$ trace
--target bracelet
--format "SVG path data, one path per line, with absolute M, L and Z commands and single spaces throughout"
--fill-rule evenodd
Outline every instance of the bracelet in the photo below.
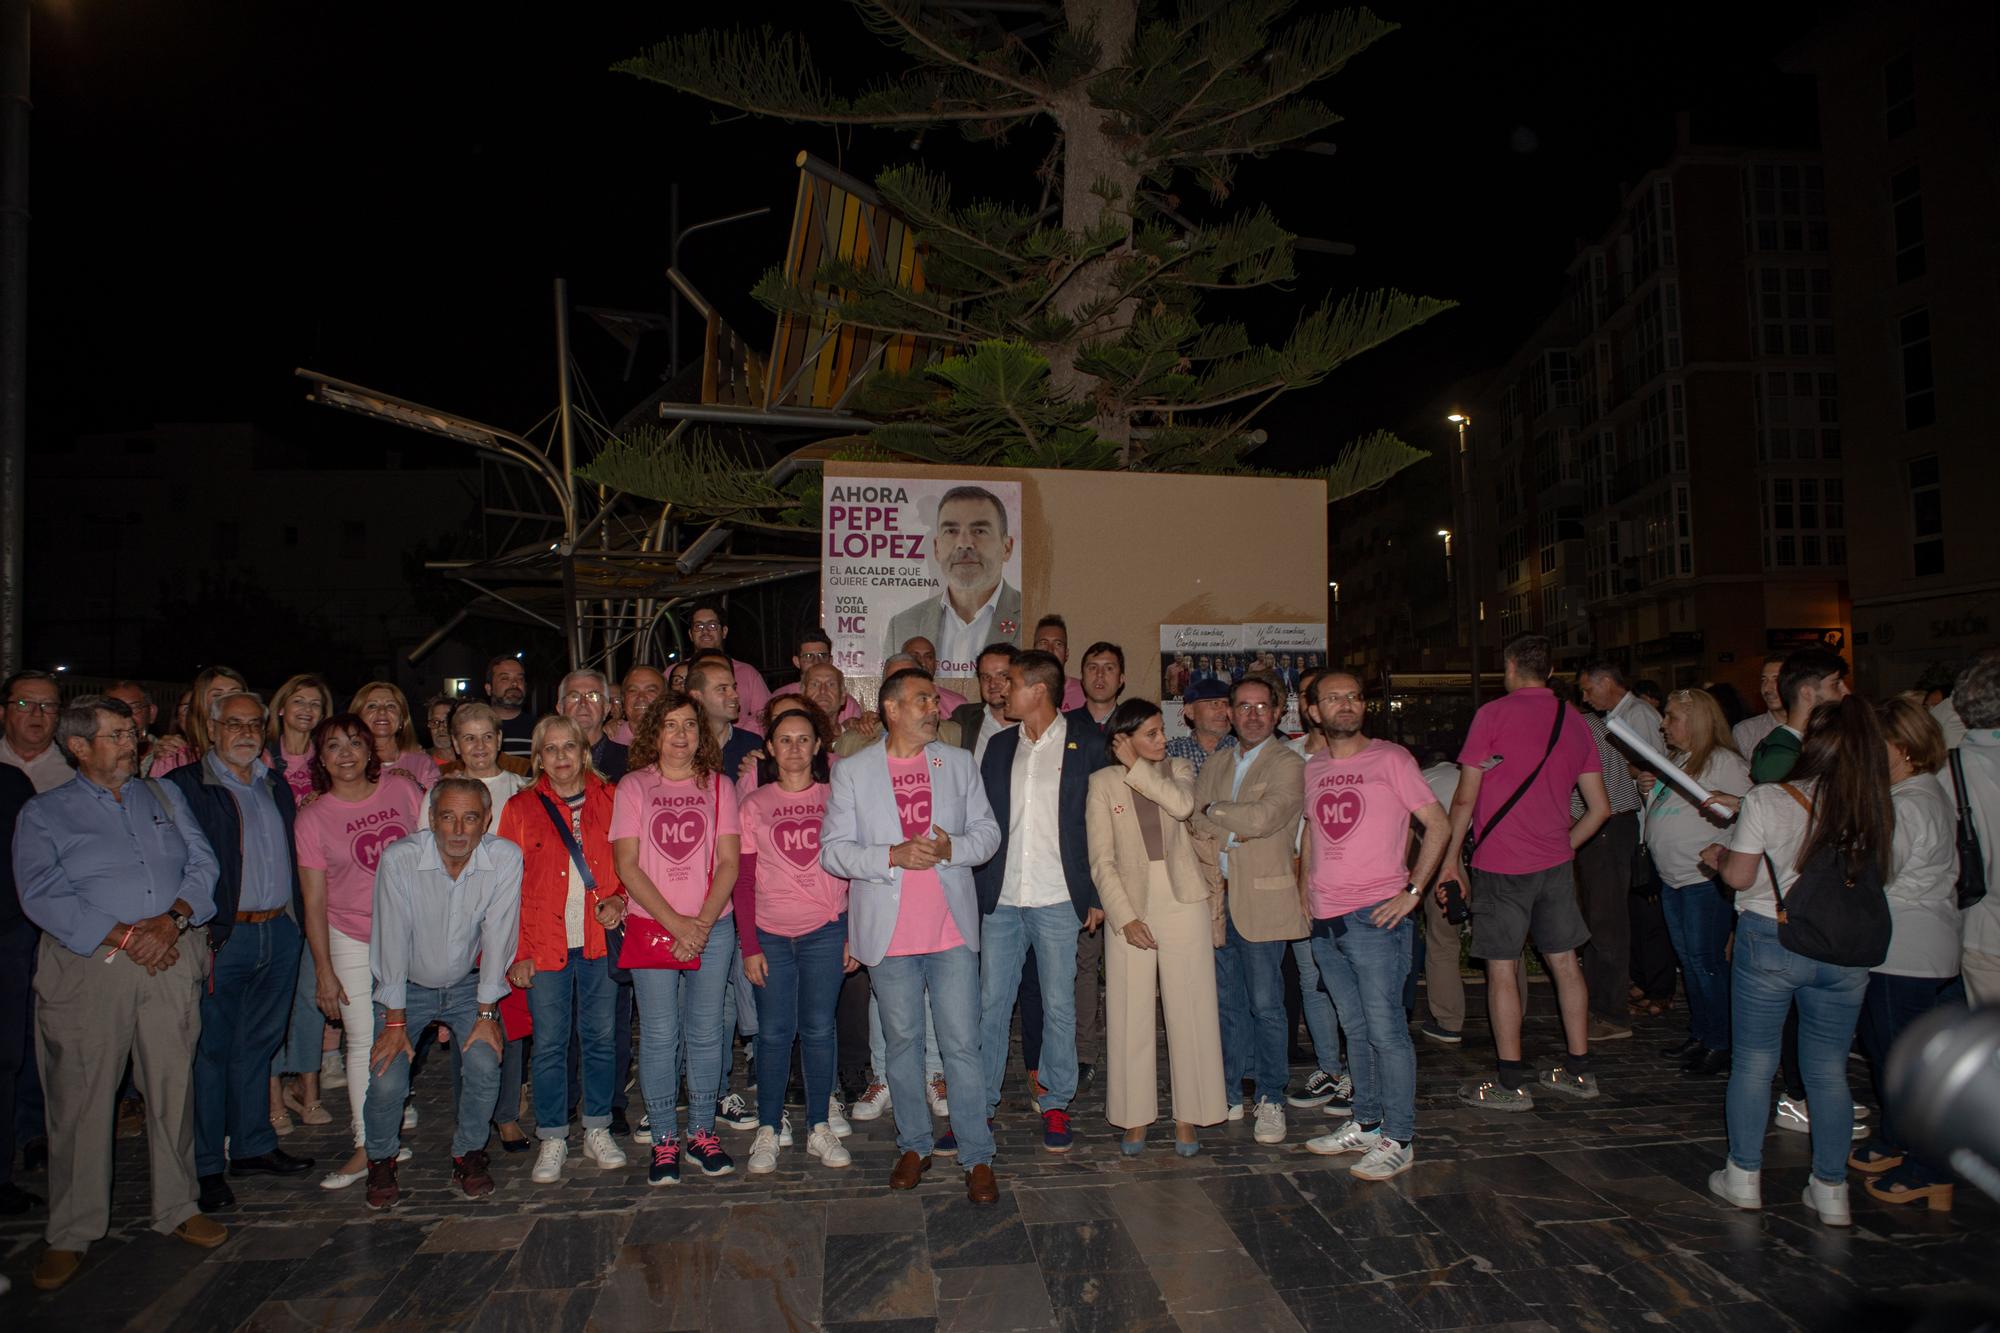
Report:
M 391 1021 L 383 1024 L 385 1030 L 394 1029 L 407 1029 L 407 1021 Z
M 129 926 L 120 941 L 114 952 L 122 951 L 127 947 L 130 939 L 137 929 L 136 924 Z

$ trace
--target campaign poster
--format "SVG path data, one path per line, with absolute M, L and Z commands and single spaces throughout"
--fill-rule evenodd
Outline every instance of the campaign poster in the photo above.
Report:
M 1253 622 L 1240 624 L 1162 625 L 1160 630 L 1162 707 L 1169 737 L 1189 734 L 1181 714 L 1187 689 L 1206 681 L 1226 688 L 1250 673 L 1260 673 L 1280 681 L 1285 687 L 1286 709 L 1279 728 L 1285 735 L 1298 735 L 1304 730 L 1296 699 L 1300 680 L 1305 671 L 1323 666 L 1327 660 L 1325 626 L 1314 623 Z
M 1306 728 L 1297 701 L 1302 674 L 1326 664 L 1326 628 L 1320 623 L 1264 623 L 1247 623 L 1242 627 L 1244 650 L 1249 660 L 1244 669 L 1261 672 L 1284 683 L 1287 697 L 1286 713 L 1279 727 L 1288 735 L 1301 735 Z
M 975 678 L 977 652 L 991 642 L 1021 640 L 1021 488 L 1018 482 L 872 477 L 828 479 L 823 499 L 822 618 L 832 638 L 833 661 L 850 680 L 880 677 L 882 662 L 914 639 L 926 639 L 937 658 L 937 678 L 965 682 Z

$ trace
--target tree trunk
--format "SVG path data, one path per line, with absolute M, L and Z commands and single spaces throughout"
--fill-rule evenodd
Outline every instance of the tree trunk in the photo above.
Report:
M 1070 316 L 1113 293 L 1117 256 L 1128 250 L 1139 172 L 1108 133 L 1108 113 L 1090 104 L 1084 79 L 1054 99 L 1063 140 L 1062 187 L 1062 227 L 1075 234 L 1098 226 L 1108 211 L 1121 222 L 1127 240 L 1114 253 L 1089 262 L 1073 276 L 1051 304 L 1060 312 Z M 1065 19 L 1072 31 L 1092 30 L 1100 51 L 1096 72 L 1123 64 L 1127 58 L 1136 27 L 1137 0 L 1064 0 Z M 1047 348 L 1053 387 L 1061 394 L 1096 398 L 1099 381 L 1076 370 L 1074 362 L 1082 343 L 1129 322 L 1136 301 L 1128 298 L 1084 327 L 1067 343 Z M 1093 424 L 1099 435 L 1120 445 L 1122 463 L 1130 464 L 1130 422 L 1122 412 L 1104 411 L 1101 402 Z M 1117 194 L 1109 203 L 1095 188 L 1107 183 Z

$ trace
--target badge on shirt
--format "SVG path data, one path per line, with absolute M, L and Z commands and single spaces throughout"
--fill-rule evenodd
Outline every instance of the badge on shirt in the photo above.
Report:
M 1010 638 L 1016 635 L 1018 631 L 1018 623 L 1011 620 L 1003 620 L 998 623 L 997 632 L 1002 638 Z

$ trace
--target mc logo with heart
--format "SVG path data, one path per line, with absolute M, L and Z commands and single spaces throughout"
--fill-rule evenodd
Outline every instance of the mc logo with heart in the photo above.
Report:
M 808 870 L 817 864 L 819 855 L 820 820 L 814 816 L 779 820 L 771 825 L 770 835 L 773 844 L 784 859 L 800 870 Z
M 685 861 L 704 846 L 708 820 L 706 812 L 701 806 L 660 809 L 652 818 L 651 833 L 655 847 L 675 863 Z
M 388 844 L 406 836 L 405 830 L 397 824 L 391 823 L 364 831 L 357 836 L 352 845 L 353 861 L 372 874 L 378 866 L 383 850 Z
M 1358 828 L 1365 806 L 1361 793 L 1352 787 L 1340 790 L 1323 792 L 1316 798 L 1313 810 L 1314 816 L 1324 836 L 1337 844 Z

